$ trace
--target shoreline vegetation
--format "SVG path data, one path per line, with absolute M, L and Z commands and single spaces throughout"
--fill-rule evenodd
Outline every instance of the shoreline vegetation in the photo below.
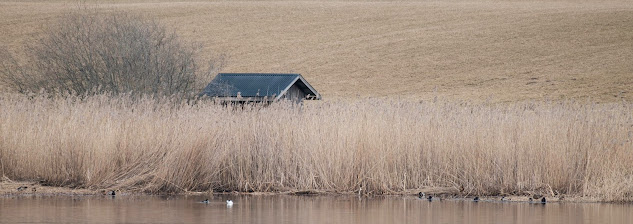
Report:
M 503 202 L 508 203 L 517 202 L 542 203 L 538 199 L 530 201 L 534 196 L 544 197 L 541 195 L 510 195 L 482 196 L 456 195 L 452 189 L 441 188 L 412 189 L 407 192 L 400 192 L 391 194 L 375 195 L 365 195 L 354 192 L 330 192 L 314 190 L 297 190 L 278 192 L 215 192 L 211 191 L 203 192 L 186 192 L 166 194 L 153 194 L 115 189 L 115 196 L 145 196 L 168 195 L 186 196 L 217 195 L 269 196 L 280 196 L 284 195 L 297 196 L 322 196 L 364 197 L 368 198 L 377 197 L 394 197 L 415 198 L 427 201 L 427 196 L 423 197 L 419 197 L 419 191 L 432 192 L 426 195 L 432 195 L 433 199 L 430 201 L 473 201 L 475 197 L 479 198 L 481 202 Z M 10 181 L 0 182 L 0 197 L 8 198 L 19 197 L 90 197 L 103 196 L 112 197 L 111 190 L 107 189 L 94 190 L 86 189 L 75 189 L 64 187 L 43 186 L 36 182 Z M 589 203 L 604 202 L 597 198 L 563 195 L 545 196 L 548 203 Z
M 94 194 L 111 189 L 144 194 L 185 194 L 198 192 L 311 193 L 359 194 L 364 195 L 413 195 L 421 191 L 453 198 L 478 196 L 487 197 L 542 195 L 554 199 L 562 196 L 580 201 L 633 202 L 633 125 L 633 103 L 552 102 L 527 102 L 507 104 L 477 104 L 442 102 L 417 102 L 394 99 L 356 99 L 309 102 L 302 106 L 281 102 L 266 107 L 248 106 L 232 108 L 214 104 L 210 99 L 186 103 L 174 98 L 135 98 L 127 96 L 48 97 L 0 94 L 0 170 L 2 177 L 3 194 L 14 194 L 13 183 L 28 183 L 49 187 L 61 187 L 70 191 L 85 190 Z

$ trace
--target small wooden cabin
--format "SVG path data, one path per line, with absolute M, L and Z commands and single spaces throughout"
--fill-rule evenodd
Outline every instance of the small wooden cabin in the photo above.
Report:
M 284 99 L 299 103 L 305 100 L 321 100 L 321 95 L 299 74 L 256 73 L 219 73 L 207 86 L 200 95 L 216 98 L 224 102 L 243 103 L 269 103 Z

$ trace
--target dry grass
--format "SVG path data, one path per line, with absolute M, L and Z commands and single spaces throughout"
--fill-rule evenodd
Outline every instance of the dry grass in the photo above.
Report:
M 429 99 L 436 95 L 449 100 L 461 100 L 505 102 L 547 98 L 552 100 L 591 98 L 595 101 L 608 102 L 633 99 L 633 5 L 628 1 L 480 1 L 435 1 L 383 2 L 315 1 L 311 2 L 279 1 L 217 2 L 211 1 L 179 2 L 134 0 L 101 2 L 102 7 L 142 13 L 165 23 L 178 31 L 182 37 L 205 44 L 204 53 L 207 60 L 219 53 L 226 53 L 228 60 L 223 72 L 300 72 L 327 98 L 345 97 L 349 95 L 372 96 L 398 96 L 415 99 Z M 74 1 L 1 1 L 0 9 L 0 46 L 6 46 L 18 54 L 23 45 L 42 34 L 40 30 L 66 11 L 75 7 Z
M 333 101 L 307 104 L 302 108 L 283 103 L 260 109 L 231 110 L 205 102 L 191 106 L 167 100 L 160 102 L 144 100 L 135 103 L 124 97 L 112 98 L 105 96 L 90 97 L 85 100 L 33 98 L 5 95 L 0 96 L 0 153 L 1 173 L 12 180 L 41 180 L 50 185 L 78 187 L 93 189 L 118 188 L 155 193 L 218 190 L 258 191 L 314 190 L 352 193 L 362 187 L 365 192 L 377 194 L 407 192 L 417 189 L 447 187 L 466 195 L 528 194 L 532 193 L 595 197 L 607 201 L 633 201 L 633 114 L 633 104 L 526 103 L 499 106 L 463 105 L 444 103 L 373 100 Z

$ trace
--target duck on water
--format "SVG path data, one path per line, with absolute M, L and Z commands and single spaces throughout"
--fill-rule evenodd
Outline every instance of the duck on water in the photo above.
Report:
M 233 206 L 234 202 L 231 200 L 226 200 L 226 204 L 228 208 L 229 207 Z M 210 203 L 209 199 L 205 199 L 205 200 L 199 202 L 199 203 L 208 204 Z

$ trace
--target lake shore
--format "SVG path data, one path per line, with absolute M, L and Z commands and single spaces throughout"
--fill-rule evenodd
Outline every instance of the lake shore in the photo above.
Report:
M 633 119 L 630 115 L 633 103 L 614 104 L 556 103 L 528 103 L 513 105 L 469 105 L 361 99 L 352 102 L 332 101 L 298 107 L 282 102 L 263 108 L 256 107 L 233 110 L 202 101 L 193 106 L 170 101 L 135 100 L 123 97 L 94 96 L 83 99 L 52 99 L 41 97 L 33 99 L 10 95 L 0 97 L 0 166 L 7 181 L 40 181 L 41 185 L 96 189 L 94 194 L 116 189 L 153 194 L 179 194 L 204 191 L 273 192 L 290 193 L 303 190 L 319 190 L 314 193 L 358 194 L 377 195 L 414 195 L 421 192 L 452 197 L 560 195 L 593 197 L 606 202 L 633 202 L 632 172 Z M 21 186 L 12 185 L 8 190 L 15 191 Z M 427 191 L 428 186 L 444 188 Z
M 204 192 L 186 192 L 170 195 L 207 195 L 211 194 L 216 195 L 224 195 L 228 194 L 237 195 L 265 196 L 276 195 L 319 196 L 352 196 L 356 195 L 360 197 L 419 197 L 419 194 L 414 192 L 425 192 L 425 196 L 419 199 L 427 200 L 430 194 L 433 201 L 450 200 L 473 200 L 476 195 L 463 194 L 449 188 L 426 188 L 424 189 L 415 189 L 402 192 L 395 192 L 388 194 L 358 194 L 358 192 L 338 192 L 314 190 L 292 190 L 273 192 L 216 192 L 212 191 Z M 117 195 L 155 195 L 133 190 L 117 189 L 92 189 L 44 186 L 37 182 L 23 181 L 0 181 L 0 197 L 15 197 L 32 196 L 36 197 L 49 196 L 91 196 L 108 195 L 108 192 L 115 190 Z M 515 195 L 506 194 L 495 196 L 479 196 L 480 202 L 529 202 L 534 195 Z M 602 202 L 597 198 L 562 195 L 551 196 L 545 195 L 547 202 L 563 203 L 561 202 L 579 203 Z M 540 202 L 540 195 L 536 195 L 534 202 Z

